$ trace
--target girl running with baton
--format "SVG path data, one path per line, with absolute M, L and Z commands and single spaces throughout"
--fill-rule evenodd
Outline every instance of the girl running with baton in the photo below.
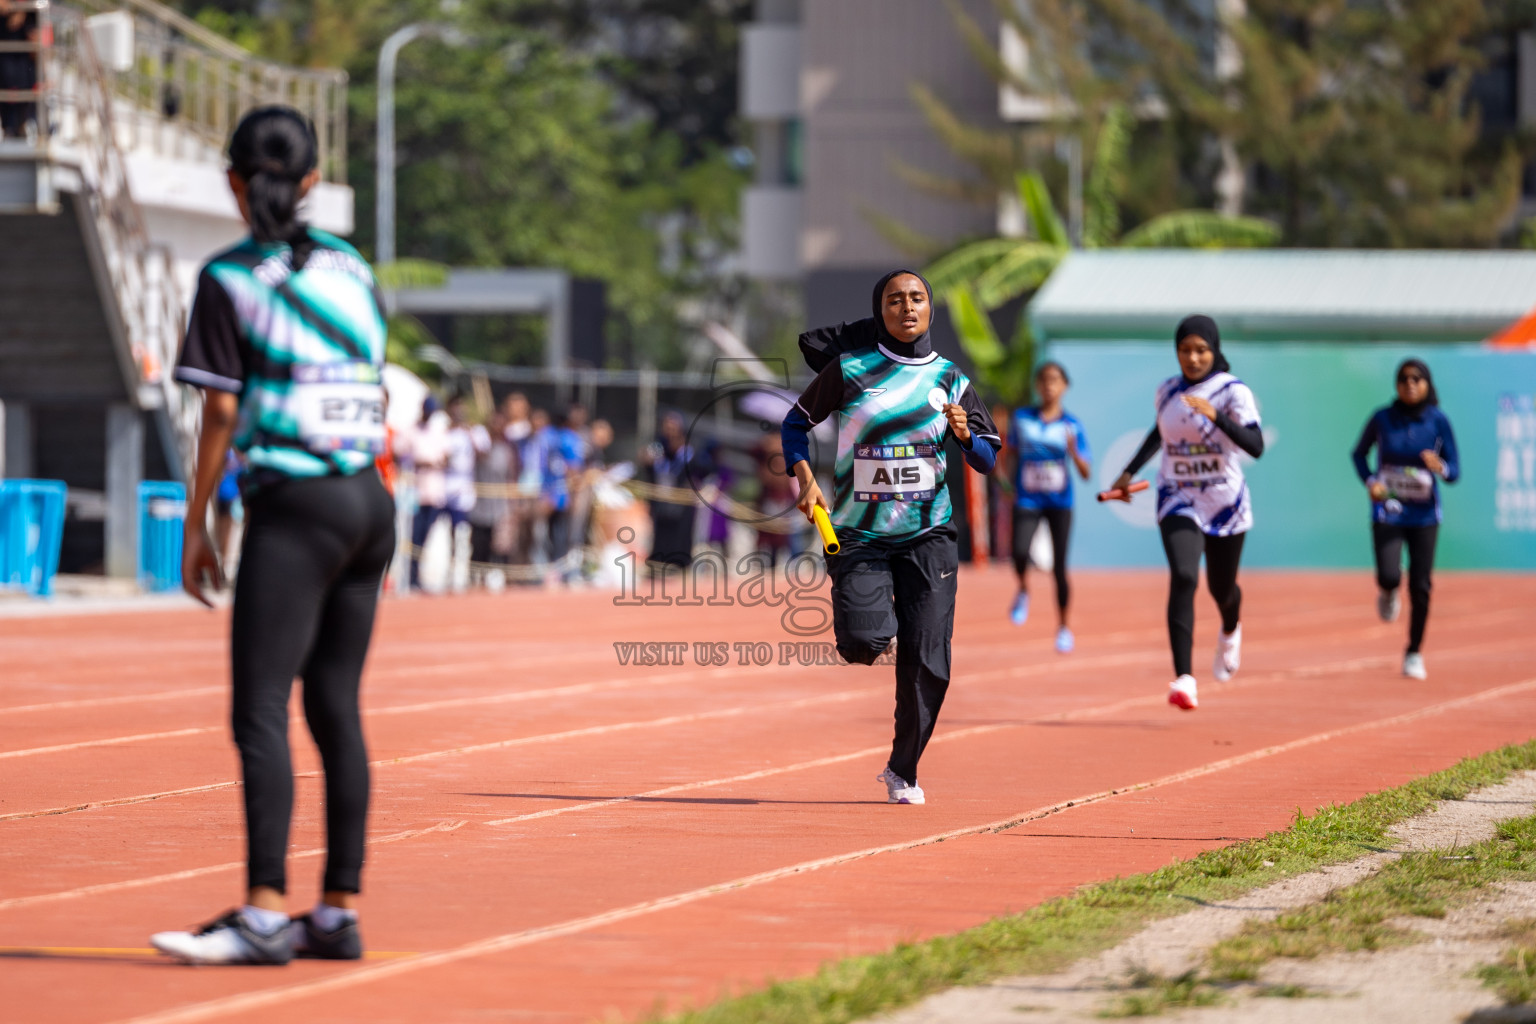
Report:
M 958 554 L 947 483 L 946 438 L 955 437 L 967 463 L 983 474 L 992 471 L 1001 442 L 987 410 L 963 372 L 931 349 L 932 294 L 927 282 L 915 272 L 897 269 L 880 278 L 873 291 L 873 319 L 816 330 L 801 336 L 801 346 L 818 375 L 787 415 L 781 430 L 786 464 L 800 484 L 799 510 L 814 522 L 816 508 L 828 508 L 809 462 L 809 430 L 835 412 L 840 414 L 832 520 L 842 549 L 828 556 L 836 647 L 847 662 L 870 665 L 896 640 L 896 729 L 888 764 L 877 780 L 885 784 L 889 803 L 922 804 L 926 797 L 917 783 L 917 763 L 932 733 L 949 684 Z
M 385 440 L 382 376 L 386 335 L 381 300 L 371 270 L 353 248 L 296 220 L 299 203 L 318 180 L 316 136 L 308 121 L 289 107 L 262 107 L 246 115 L 231 137 L 228 179 L 252 237 L 210 261 L 202 271 L 176 379 L 203 388 L 204 406 L 193 493 L 185 522 L 183 586 L 206 605 L 205 585 L 222 585 L 219 562 L 203 524 L 231 440 L 248 465 L 243 484 L 247 521 L 231 618 L 232 722 L 242 765 L 248 849 L 245 903 L 194 932 L 161 932 L 150 939 L 157 949 L 186 962 L 205 964 L 284 964 L 296 954 L 340 960 L 361 957 L 355 906 L 363 860 L 370 773 L 358 707 L 359 680 L 370 641 L 381 578 L 395 548 L 394 506 L 374 466 Z M 291 921 L 285 910 L 285 862 L 294 794 L 287 709 L 294 677 L 302 677 L 305 717 L 324 764 L 328 854 L 321 900 L 310 913 Z
M 1190 665 L 1195 601 L 1202 553 L 1206 558 L 1207 584 L 1221 612 L 1222 624 L 1212 671 L 1218 681 L 1228 680 L 1239 668 L 1241 651 L 1241 593 L 1237 577 L 1245 534 L 1252 524 L 1251 500 L 1237 453 L 1259 458 L 1264 448 L 1258 409 L 1252 391 L 1234 375 L 1222 353 L 1218 325 L 1208 316 L 1193 315 L 1180 322 L 1174 336 L 1182 373 L 1161 383 L 1155 397 L 1156 423 L 1113 487 L 1128 502 L 1131 479 L 1161 448 L 1162 456 L 1157 475 L 1158 521 L 1171 576 L 1167 618 L 1175 675 L 1167 700 L 1186 711 L 1198 707 L 1197 684 Z

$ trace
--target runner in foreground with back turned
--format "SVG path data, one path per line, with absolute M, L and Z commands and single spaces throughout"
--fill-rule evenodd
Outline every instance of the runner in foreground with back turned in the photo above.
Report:
M 840 553 L 827 556 L 837 650 L 847 662 L 870 665 L 896 640 L 896 731 L 886 769 L 879 775 L 890 803 L 923 804 L 926 797 L 917 783 L 917 763 L 932 733 L 949 684 L 958 554 L 946 476 L 945 440 L 952 433 L 973 469 L 991 472 L 1001 442 L 985 406 L 960 370 L 933 351 L 929 334 L 932 312 L 931 288 L 917 273 L 899 269 L 882 277 L 873 291 L 873 318 L 807 332 L 799 342 L 817 376 L 786 417 L 781 431 L 786 464 L 801 486 L 798 508 L 811 520 L 816 507 L 828 508 L 809 462 L 809 430 L 835 412 L 840 413 L 832 520 L 841 544 Z
M 1050 530 L 1059 621 L 1055 644 L 1057 652 L 1070 654 L 1076 643 L 1067 622 L 1070 593 L 1067 560 L 1074 501 L 1071 468 L 1085 480 L 1091 475 L 1091 453 L 1082 424 L 1062 407 L 1062 398 L 1070 383 L 1064 368 L 1054 362 L 1045 362 L 1035 370 L 1034 381 L 1040 405 L 1020 408 L 1011 416 L 1009 448 L 1015 453 L 1015 506 L 1013 516 L 1013 560 L 1020 588 L 1009 615 L 1014 625 L 1024 625 L 1030 609 L 1026 582 L 1032 540 L 1043 518 Z
M 1399 366 L 1396 377 L 1397 401 L 1372 413 L 1352 453 L 1354 464 L 1372 499 L 1372 534 L 1379 590 L 1377 608 L 1382 621 L 1393 622 L 1399 616 L 1403 547 L 1408 549 L 1410 616 L 1409 642 L 1402 665 L 1402 675 L 1421 680 L 1428 677 L 1421 650 L 1429 610 L 1433 564 L 1441 513 L 1437 476 L 1452 484 L 1459 478 L 1459 457 L 1450 424 L 1440 407 L 1427 364 L 1410 358 Z M 1372 475 L 1367 458 L 1370 448 L 1377 447 L 1378 469 Z
M 1156 424 L 1113 487 L 1123 491 L 1161 445 L 1162 455 L 1157 478 L 1158 521 L 1171 575 L 1167 617 L 1175 674 L 1167 700 L 1186 711 L 1198 707 L 1197 684 L 1190 667 L 1195 600 L 1201 555 L 1205 554 L 1208 586 L 1222 614 L 1222 627 L 1212 671 L 1218 682 L 1227 680 L 1239 669 L 1241 650 L 1241 590 L 1236 581 L 1245 534 L 1252 524 L 1251 501 L 1237 452 L 1258 458 L 1264 449 L 1258 409 L 1251 390 L 1233 374 L 1221 351 L 1219 332 L 1212 318 L 1194 314 L 1180 323 L 1174 335 L 1182 374 L 1162 382 L 1156 393 Z
M 370 268 L 349 245 L 296 221 L 297 204 L 318 180 L 316 135 L 306 119 L 287 107 L 264 107 L 247 114 L 231 137 L 229 182 L 253 236 L 210 261 L 202 271 L 176 379 L 202 387 L 204 404 L 193 495 L 187 512 L 182 570 L 185 590 L 206 604 L 205 576 L 221 586 L 220 566 L 203 524 L 230 442 L 247 458 L 244 494 L 247 518 L 231 619 L 232 723 L 242 765 L 248 844 L 248 890 L 245 904 L 194 932 L 162 932 L 150 939 L 158 950 L 187 962 L 209 964 L 285 964 L 295 955 L 354 960 L 362 956 L 355 909 L 364 849 L 370 774 L 358 707 L 359 683 L 373 625 L 380 582 L 394 549 L 394 506 L 374 466 L 385 439 L 382 370 L 386 340 L 381 302 Z M 287 707 L 294 676 L 302 676 L 305 717 L 324 762 L 328 853 L 321 900 L 310 913 L 291 921 L 285 911 L 285 864 L 293 799 Z

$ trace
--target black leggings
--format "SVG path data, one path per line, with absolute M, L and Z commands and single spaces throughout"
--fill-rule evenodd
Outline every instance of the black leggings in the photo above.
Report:
M 323 890 L 359 892 L 369 791 L 369 770 L 358 705 L 360 676 L 370 641 L 380 583 L 394 549 L 394 504 L 371 468 L 353 476 L 287 480 L 262 489 L 250 498 L 232 617 L 233 732 L 241 756 L 248 837 L 248 884 L 286 891 L 285 861 L 293 802 L 293 777 L 288 740 L 290 691 L 295 675 L 302 678 L 305 717 L 324 764 L 328 853 Z
M 1031 543 L 1040 522 L 1043 518 L 1050 529 L 1053 553 L 1053 570 L 1058 608 L 1064 614 L 1070 601 L 1070 586 L 1067 574 L 1067 559 L 1072 520 L 1072 508 L 1034 509 L 1015 507 L 1013 515 L 1013 533 L 1012 544 L 1014 565 L 1019 578 L 1021 590 L 1026 589 L 1025 580 L 1030 561 L 1029 554 Z
M 1194 620 L 1194 599 L 1198 586 L 1201 555 L 1205 554 L 1208 587 L 1221 612 L 1223 632 L 1231 633 L 1239 626 L 1242 594 L 1237 578 L 1245 534 L 1218 537 L 1204 534 L 1197 523 L 1189 517 L 1173 515 L 1160 522 L 1160 530 L 1170 570 L 1170 586 L 1167 613 L 1167 621 L 1175 675 L 1191 674 L 1191 655 Z
M 917 764 L 932 734 L 950 682 L 952 637 L 957 585 L 958 551 L 955 528 L 948 523 L 902 546 L 844 540 L 840 553 L 826 558 L 832 585 L 834 632 L 838 653 L 850 663 L 871 665 L 887 650 L 893 637 L 898 641 L 895 654 L 896 700 L 893 744 L 887 767 L 912 785 L 917 783 Z
M 1429 613 L 1433 566 L 1438 533 L 1438 524 L 1413 527 L 1373 523 L 1373 539 L 1378 585 L 1382 590 L 1395 591 L 1401 582 L 1403 549 L 1406 543 L 1408 553 L 1410 621 L 1408 653 L 1418 653 L 1421 647 Z

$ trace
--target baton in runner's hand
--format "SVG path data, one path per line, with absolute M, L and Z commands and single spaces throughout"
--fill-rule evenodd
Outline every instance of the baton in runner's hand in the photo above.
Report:
M 836 536 L 825 508 L 819 504 L 813 506 L 813 520 L 822 540 L 826 554 L 837 554 L 840 549 L 840 544 Z
M 1133 482 L 1123 489 L 1117 488 L 1099 492 L 1096 499 L 1100 502 L 1115 500 L 1128 500 L 1129 496 L 1148 489 L 1150 484 L 1147 480 Z

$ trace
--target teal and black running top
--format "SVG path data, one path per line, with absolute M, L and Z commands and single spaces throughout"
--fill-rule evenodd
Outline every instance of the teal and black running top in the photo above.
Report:
M 982 473 L 991 472 L 1001 442 L 990 415 L 967 378 L 954 364 L 931 351 L 915 356 L 900 355 L 883 342 L 840 354 L 824 367 L 787 416 L 783 428 L 786 469 L 792 471 L 797 461 L 809 461 L 807 430 L 835 412 L 840 413 L 832 518 L 838 533 L 854 540 L 902 543 L 950 522 L 952 508 L 946 483 L 947 466 L 944 443 L 951 430 L 943 408 L 956 403 L 966 410 L 971 445 L 961 445 L 966 461 Z
M 246 458 L 252 487 L 275 478 L 350 475 L 371 467 L 385 443 L 383 376 L 386 336 L 382 299 L 370 267 L 350 244 L 310 228 L 315 248 L 296 272 L 291 247 L 284 243 L 259 244 L 249 239 L 210 260 L 201 272 L 186 339 L 174 377 L 181 382 L 240 395 L 240 412 L 232 443 Z

